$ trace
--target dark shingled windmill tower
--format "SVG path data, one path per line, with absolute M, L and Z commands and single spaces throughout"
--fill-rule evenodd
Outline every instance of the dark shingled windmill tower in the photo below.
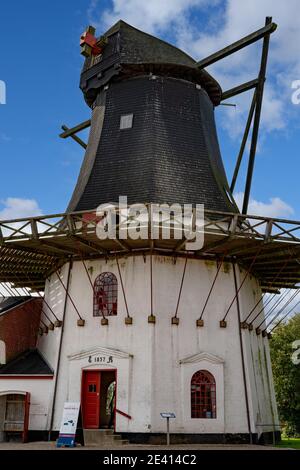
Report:
M 214 107 L 220 103 L 222 93 L 219 85 L 206 71 L 196 69 L 194 60 L 185 53 L 161 40 L 138 30 L 120 20 L 106 34 L 100 54 L 87 56 L 81 76 L 80 87 L 87 103 L 92 109 L 90 138 L 82 168 L 68 210 L 77 211 L 97 208 L 100 203 L 117 202 L 120 195 L 127 195 L 129 204 L 142 202 L 192 204 L 201 203 L 214 210 L 234 212 L 236 208 L 227 181 L 219 149 L 214 118 Z
M 79 86 L 91 111 L 91 119 L 70 129 L 63 125 L 62 138 L 71 137 L 86 150 L 77 183 L 65 214 L 33 218 L 28 220 L 0 222 L 0 280 L 17 286 L 45 292 L 38 349 L 55 374 L 49 396 L 35 396 L 34 400 L 48 410 L 47 414 L 35 419 L 36 427 L 51 432 L 59 430 L 64 402 L 80 402 L 86 444 L 108 442 L 116 431 L 132 442 L 163 441 L 166 424 L 160 413 L 174 413 L 171 428 L 173 442 L 212 441 L 217 442 L 229 440 L 253 442 L 276 434 L 279 429 L 268 344 L 270 325 L 265 319 L 263 296 L 265 292 L 276 294 L 283 287 L 295 288 L 300 279 L 300 267 L 297 259 L 300 223 L 247 215 L 259 128 L 270 34 L 277 28 L 268 17 L 265 26 L 210 56 L 198 62 L 177 48 L 120 21 L 98 39 L 92 26 L 81 36 L 81 50 L 85 58 Z M 216 133 L 214 109 L 225 100 L 253 88 L 253 97 L 231 184 L 227 182 Z M 225 91 L 204 68 L 259 40 L 263 40 L 260 69 L 257 78 Z M 186 232 L 176 238 L 174 234 L 183 224 L 174 216 L 167 224 L 174 232 L 168 237 L 162 236 L 166 225 L 164 218 L 154 220 L 160 236 L 155 237 L 147 225 L 146 236 L 123 237 L 137 223 L 152 222 L 154 205 L 181 207 L 185 204 L 192 207 L 189 219 L 196 234 L 204 234 L 203 247 L 191 247 Z M 232 196 L 251 129 L 251 140 L 242 214 L 238 209 Z M 126 196 L 130 205 L 145 205 L 141 214 L 123 213 L 119 207 L 113 222 L 114 238 L 107 229 L 109 221 L 97 207 L 107 204 L 111 208 L 118 204 L 119 196 Z M 204 223 L 198 227 L 196 205 L 204 205 Z M 78 132 L 91 127 L 87 145 L 77 136 Z M 100 238 L 98 230 L 100 226 L 108 237 Z M 29 392 L 29 380 L 19 386 Z

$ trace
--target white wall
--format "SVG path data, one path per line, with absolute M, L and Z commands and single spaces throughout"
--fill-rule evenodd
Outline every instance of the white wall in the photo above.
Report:
M 2 340 L 0 340 L 0 365 L 6 364 L 6 346 L 4 341 Z
M 247 381 L 249 385 L 249 393 L 252 423 L 252 428 L 259 434 L 264 431 L 272 431 L 279 422 L 274 389 L 268 341 L 267 337 L 263 338 L 262 335 L 257 335 L 255 329 L 263 322 L 264 318 L 263 302 L 260 302 L 252 313 L 247 321 L 253 321 L 253 331 L 242 330 L 243 341 L 247 368 Z M 240 296 L 241 311 L 242 321 L 246 319 L 253 308 L 261 297 L 261 291 L 257 281 L 254 277 L 250 276 L 241 291 Z M 246 272 L 239 271 L 239 282 L 242 282 Z M 253 291 L 254 300 L 248 295 L 249 291 Z M 260 329 L 265 329 L 265 321 L 260 327 Z M 255 318 L 259 313 L 259 317 Z
M 59 429 L 64 401 L 79 401 L 82 370 L 88 367 L 101 368 L 109 365 L 89 364 L 88 355 L 113 356 L 118 375 L 117 396 L 117 408 L 133 416 L 131 421 L 121 415 L 117 416 L 117 430 L 132 432 L 165 432 L 165 423 L 160 417 L 161 411 L 174 411 L 177 417 L 171 424 L 173 432 L 244 433 L 248 432 L 237 310 L 235 302 L 227 316 L 227 328 L 220 328 L 219 322 L 223 317 L 235 294 L 232 266 L 226 263 L 221 270 L 203 318 L 205 324 L 203 328 L 196 328 L 196 320 L 199 316 L 216 272 L 216 263 L 197 260 L 188 261 L 178 314 L 180 325 L 171 325 L 171 318 L 175 312 L 185 259 L 180 258 L 174 265 L 172 257 L 153 256 L 153 285 L 155 325 L 147 323 L 147 318 L 150 313 L 150 257 L 135 256 L 121 259 L 120 266 L 130 314 L 133 318 L 133 325 L 124 325 L 126 311 L 120 283 L 118 293 L 118 315 L 109 319 L 109 326 L 101 326 L 99 317 L 93 317 L 93 296 L 92 289 L 82 263 L 76 261 L 72 270 L 70 285 L 70 294 L 86 323 L 84 327 L 77 327 L 77 315 L 70 301 L 67 305 L 53 429 Z M 252 427 L 254 433 L 259 405 L 261 421 L 271 419 L 264 360 L 260 370 L 257 364 L 258 351 L 263 349 L 262 340 L 246 330 L 242 332 L 245 351 L 246 370 Z M 190 382 L 192 374 L 202 368 L 209 370 L 215 377 L 217 384 L 217 419 L 190 419 Z M 55 368 L 61 327 L 39 338 L 39 348 L 50 364 Z M 241 289 L 240 296 L 242 319 L 246 316 L 261 294 L 259 287 L 255 279 L 249 279 Z M 62 288 L 57 282 L 57 277 L 53 275 L 47 288 L 46 298 L 61 319 L 65 294 Z M 111 271 L 119 278 L 116 261 L 95 260 L 87 262 L 93 281 L 102 272 Z M 67 269 L 66 265 L 61 274 L 66 281 Z M 243 278 L 243 273 L 238 273 L 238 285 Z M 188 362 L 191 356 L 194 362 Z
M 0 381 L 0 396 L 7 394 L 11 394 L 21 392 L 23 393 L 28 392 L 30 393 L 30 407 L 29 426 L 29 430 L 47 430 L 47 422 L 49 411 L 49 405 L 50 393 L 52 389 L 53 381 L 50 379 L 16 379 L 7 377 L 4 381 L 3 377 Z

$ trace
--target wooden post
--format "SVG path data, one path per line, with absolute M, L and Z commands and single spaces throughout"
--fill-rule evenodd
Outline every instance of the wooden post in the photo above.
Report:
M 244 198 L 242 211 L 243 215 L 247 213 L 250 195 L 251 186 L 255 160 L 256 150 L 257 145 L 261 113 L 265 78 L 270 38 L 270 34 L 267 34 L 264 38 L 259 79 L 260 81 L 257 87 L 256 96 L 256 104 L 254 120 L 253 125 L 252 138 L 249 158 Z M 266 28 L 272 24 L 272 18 L 267 16 L 266 21 Z
M 167 419 L 167 446 L 171 445 L 170 444 L 170 428 L 169 423 L 170 419 L 169 417 L 165 418 Z

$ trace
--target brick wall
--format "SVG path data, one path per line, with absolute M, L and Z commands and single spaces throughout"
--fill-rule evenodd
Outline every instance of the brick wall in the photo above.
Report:
M 0 315 L 0 340 L 4 341 L 6 348 L 6 362 L 8 362 L 18 355 L 25 351 L 36 347 L 36 343 L 42 305 L 42 298 L 34 298 L 5 312 Z

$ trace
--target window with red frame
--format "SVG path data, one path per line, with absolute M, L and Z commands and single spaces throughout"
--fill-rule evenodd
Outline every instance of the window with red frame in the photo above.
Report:
M 112 273 L 108 272 L 104 272 L 99 275 L 96 279 L 94 285 L 94 293 L 93 312 L 93 316 L 108 316 L 117 315 L 117 298 L 118 284 L 116 276 Z
M 207 419 L 216 418 L 216 387 L 215 380 L 212 374 L 205 370 L 200 370 L 195 373 L 192 377 L 191 382 L 191 418 L 202 418 Z

